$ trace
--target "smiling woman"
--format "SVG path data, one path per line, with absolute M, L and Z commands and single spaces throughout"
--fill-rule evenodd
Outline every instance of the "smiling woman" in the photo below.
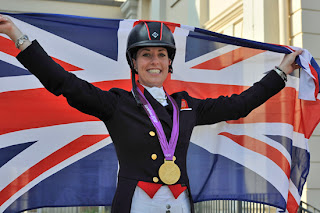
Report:
M 137 70 L 139 78 L 139 82 L 143 85 L 150 87 L 162 87 L 164 82 L 168 75 L 169 65 L 171 65 L 171 61 L 168 57 L 168 53 L 166 49 L 162 47 L 146 47 L 138 50 L 136 55 L 136 59 L 133 59 L 134 68 Z

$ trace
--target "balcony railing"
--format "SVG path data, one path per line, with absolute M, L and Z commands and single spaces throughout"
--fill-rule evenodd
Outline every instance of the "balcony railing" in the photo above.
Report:
M 320 213 L 320 210 L 309 204 L 305 202 L 301 201 L 300 204 L 299 210 L 298 213 L 302 213 L 306 212 L 311 213 Z

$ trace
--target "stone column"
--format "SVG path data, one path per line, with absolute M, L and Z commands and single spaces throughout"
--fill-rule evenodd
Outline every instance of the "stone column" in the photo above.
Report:
M 139 18 L 137 16 L 138 4 L 138 0 L 128 0 L 126 1 L 122 4 L 120 8 L 121 8 L 121 12 L 123 13 L 125 18 L 128 19 L 135 19 Z

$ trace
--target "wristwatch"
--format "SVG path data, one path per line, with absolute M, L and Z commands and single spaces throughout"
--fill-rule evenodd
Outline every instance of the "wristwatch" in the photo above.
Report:
M 287 82 L 287 74 L 278 67 L 276 66 L 273 70 L 277 72 L 284 81 Z
M 29 40 L 28 36 L 26 35 L 24 35 L 19 38 L 17 40 L 15 44 L 18 49 L 19 49 L 19 48 L 25 41 Z

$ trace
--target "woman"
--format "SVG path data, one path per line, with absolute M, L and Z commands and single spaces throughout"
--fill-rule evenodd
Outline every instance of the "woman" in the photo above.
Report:
M 175 45 L 172 33 L 167 26 L 158 22 L 142 22 L 135 26 L 128 37 L 127 52 L 127 59 L 132 72 L 133 91 L 129 92 L 118 88 L 114 88 L 108 91 L 103 91 L 89 83 L 76 77 L 74 74 L 67 72 L 50 58 L 36 41 L 30 42 L 10 19 L 0 15 L 0 33 L 7 34 L 21 51 L 17 58 L 23 65 L 39 79 L 46 89 L 58 96 L 63 94 L 71 106 L 85 113 L 95 116 L 104 122 L 115 145 L 120 167 L 118 177 L 118 184 L 112 207 L 112 212 L 194 212 L 186 166 L 186 157 L 192 130 L 197 125 L 206 125 L 228 120 L 235 120 L 247 115 L 254 109 L 281 90 L 285 85 L 286 75 L 291 73 L 295 67 L 294 59 L 303 51 L 298 51 L 284 57 L 280 65 L 251 87 L 239 95 L 202 100 L 191 97 L 185 92 L 180 92 L 168 95 L 163 88 L 163 83 L 172 70 L 171 66 L 175 55 Z M 135 79 L 135 73 L 140 78 L 136 83 Z M 179 110 L 183 107 L 188 106 L 188 110 Z

